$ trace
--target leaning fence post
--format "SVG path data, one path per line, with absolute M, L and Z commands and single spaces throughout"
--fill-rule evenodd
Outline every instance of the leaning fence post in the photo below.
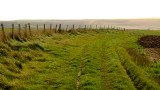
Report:
M 31 30 L 30 23 L 28 23 L 29 30 L 30 36 L 32 35 Z
M 12 39 L 14 39 L 14 24 L 12 24 Z
M 6 40 L 6 36 L 3 24 L 1 24 L 2 32 L 4 40 L 5 38 Z
M 19 31 L 19 35 L 21 36 L 21 27 L 19 23 L 18 27 Z

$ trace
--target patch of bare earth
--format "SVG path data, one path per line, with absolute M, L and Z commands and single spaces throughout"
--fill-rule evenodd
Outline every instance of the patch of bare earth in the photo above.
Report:
M 148 58 L 152 61 L 160 61 L 160 48 L 145 48 L 144 51 L 147 55 Z
M 147 55 L 148 58 L 152 61 L 160 61 L 160 36 L 150 35 L 149 36 L 145 36 L 140 38 L 138 41 L 139 44 L 145 48 L 144 51 Z

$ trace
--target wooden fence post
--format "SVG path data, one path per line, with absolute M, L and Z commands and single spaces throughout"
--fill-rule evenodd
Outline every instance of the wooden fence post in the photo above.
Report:
M 29 30 L 30 36 L 32 35 L 31 30 L 30 23 L 28 23 Z
M 12 24 L 12 39 L 14 39 L 14 24 Z
M 56 34 L 57 31 L 57 25 L 56 23 L 55 32 Z
M 50 24 L 50 34 L 52 29 L 52 24 Z
M 97 29 L 97 24 L 96 26 L 96 31 Z
M 73 32 L 75 30 L 74 27 L 74 23 L 73 26 Z
M 25 24 L 25 32 L 24 33 L 25 37 L 29 36 L 27 34 L 27 24 Z
M 66 31 L 68 30 L 68 26 L 67 24 Z
M 21 36 L 21 25 L 19 23 L 18 27 L 19 31 L 19 35 Z
M 58 34 L 59 33 L 61 33 L 61 24 L 59 24 Z
M 38 25 L 37 23 L 37 25 L 37 32 L 39 28 Z
M 46 30 L 45 29 L 45 23 L 44 26 L 44 34 Z
M 6 39 L 6 36 L 3 24 L 1 24 L 2 31 L 3 37 L 3 39 Z

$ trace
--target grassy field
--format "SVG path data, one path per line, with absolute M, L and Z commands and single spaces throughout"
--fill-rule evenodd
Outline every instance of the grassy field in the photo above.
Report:
M 160 35 L 160 31 L 147 31 L 149 30 L 140 31 L 136 30 L 132 31 L 127 31 L 109 30 L 103 31 L 89 31 L 86 33 L 73 33 L 46 35 L 41 35 L 34 37 L 28 38 L 25 42 L 20 42 L 15 40 L 11 40 L 5 43 L 0 43 L 0 89 L 15 90 L 42 90 L 46 89 L 51 90 L 118 90 L 134 90 L 138 89 L 149 90 L 160 90 L 160 62 L 156 62 L 148 61 L 143 51 L 143 47 L 137 44 L 137 40 L 142 36 L 147 35 Z

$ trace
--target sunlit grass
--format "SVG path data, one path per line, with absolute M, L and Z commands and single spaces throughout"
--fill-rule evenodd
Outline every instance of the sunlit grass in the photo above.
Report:
M 140 56 L 143 52 L 143 47 L 139 46 L 137 43 L 138 38 L 144 33 L 146 34 L 156 34 L 158 33 L 147 31 L 133 31 L 139 34 L 129 32 L 113 30 L 99 31 L 90 31 L 84 32 L 83 30 L 79 30 L 80 32 L 69 33 L 55 34 L 56 33 L 43 35 L 42 34 L 27 38 L 26 41 L 19 41 L 15 39 L 0 44 L 0 79 L 0 83 L 1 89 L 41 89 L 64 90 L 76 90 L 78 85 L 80 90 L 84 90 L 86 89 L 93 90 L 116 89 L 134 90 L 137 89 L 159 89 L 157 77 L 159 77 L 159 62 L 149 62 L 150 65 L 144 65 L 138 64 L 138 62 L 133 60 L 133 56 L 128 53 L 127 49 L 131 48 L 135 50 L 136 54 L 135 58 Z M 78 80 L 80 80 L 79 83 L 81 84 L 77 84 Z M 81 72 L 80 76 L 77 75 Z

